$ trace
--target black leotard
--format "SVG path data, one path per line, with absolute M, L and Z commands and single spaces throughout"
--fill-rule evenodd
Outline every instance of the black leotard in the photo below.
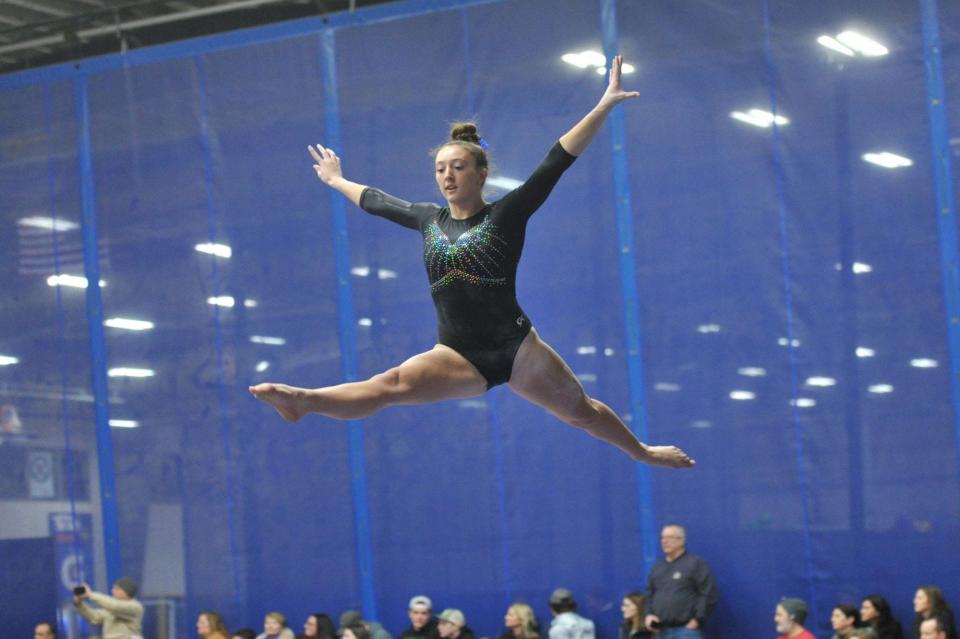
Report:
M 486 380 L 488 388 L 509 381 L 516 352 L 532 326 L 516 300 L 516 272 L 523 246 L 527 221 L 544 201 L 562 174 L 576 160 L 558 142 L 524 184 L 465 220 L 452 219 L 449 209 L 432 203 L 408 203 L 374 188 L 366 188 L 361 195 L 360 206 L 366 211 L 421 232 L 424 239 L 424 260 L 437 315 L 439 343 L 453 348 L 477 368 Z

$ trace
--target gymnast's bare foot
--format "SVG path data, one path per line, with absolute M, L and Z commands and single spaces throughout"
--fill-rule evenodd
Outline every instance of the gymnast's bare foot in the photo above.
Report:
M 696 462 L 691 458 L 681 449 L 675 446 L 650 446 L 646 446 L 647 455 L 639 457 L 637 460 L 651 465 L 673 468 L 690 468 L 694 466 Z
M 306 405 L 305 389 L 290 386 L 283 384 L 264 383 L 249 387 L 249 391 L 258 399 L 262 400 L 274 407 L 284 420 L 291 422 L 296 422 L 308 412 Z

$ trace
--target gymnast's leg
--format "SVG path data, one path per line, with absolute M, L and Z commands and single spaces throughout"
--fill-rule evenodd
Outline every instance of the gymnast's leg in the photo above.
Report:
M 529 401 L 544 408 L 566 423 L 586 431 L 591 435 L 615 446 L 635 460 L 650 464 L 679 468 L 692 467 L 695 462 L 680 449 L 674 446 L 652 446 L 642 443 L 607 405 L 589 397 L 570 368 L 552 348 L 540 339 L 535 330 L 531 330 L 521 345 L 514 361 L 509 385 L 512 390 Z
M 299 388 L 282 384 L 264 383 L 248 388 L 254 396 L 272 405 L 286 421 L 297 421 L 309 412 L 345 420 L 363 418 L 391 405 L 430 403 L 448 399 L 460 399 L 481 395 L 487 390 L 486 381 L 476 368 L 453 349 L 438 344 L 431 350 L 412 357 L 401 364 L 367 380 L 314 389 Z

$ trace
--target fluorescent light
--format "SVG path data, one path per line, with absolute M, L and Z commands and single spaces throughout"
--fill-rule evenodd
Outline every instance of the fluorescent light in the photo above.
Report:
M 719 333 L 721 330 L 721 326 L 717 324 L 702 324 L 697 327 L 697 331 L 702 334 Z
M 595 72 L 599 75 L 605 75 L 606 71 L 605 67 L 597 67 Z
M 622 74 L 630 74 L 635 72 L 635 68 L 634 65 L 627 63 L 623 63 L 621 67 Z
M 835 378 L 820 376 L 812 376 L 807 378 L 805 383 L 807 386 L 818 387 L 831 387 L 837 384 Z
M 734 390 L 729 393 L 729 397 L 734 400 L 740 401 L 744 401 L 753 400 L 755 397 L 755 393 L 745 390 Z
M 603 54 L 593 50 L 586 50 L 579 53 L 567 53 L 561 56 L 562 61 L 578 68 L 584 69 L 591 66 L 603 68 L 606 64 L 606 59 Z
M 65 274 L 60 274 L 47 277 L 47 284 L 52 287 L 59 286 L 64 286 L 78 288 L 87 288 L 88 282 L 85 277 Z M 106 282 L 102 278 L 99 282 L 100 287 L 106 286 Z
M 911 166 L 914 162 L 909 158 L 889 152 L 884 151 L 882 152 L 871 152 L 863 154 L 862 157 L 865 161 L 882 167 L 891 169 Z
M 894 388 L 891 384 L 875 384 L 868 387 L 868 392 L 875 394 L 885 394 L 893 392 Z
M 350 272 L 354 275 L 360 277 L 367 277 L 370 272 L 370 268 L 367 266 L 358 266 L 356 267 L 352 267 Z
M 916 358 L 911 360 L 910 365 L 917 368 L 934 368 L 938 367 L 938 361 L 933 359 L 927 358 Z
M 778 344 L 785 347 L 790 346 L 794 348 L 798 348 L 801 344 L 800 340 L 796 338 L 789 340 L 785 337 L 780 337 L 778 340 Z
M 373 325 L 372 319 L 364 317 L 358 320 L 358 323 L 360 326 L 369 327 Z
M 207 304 L 219 306 L 227 308 L 231 308 L 235 305 L 235 301 L 233 297 L 224 295 L 225 296 L 208 297 Z
M 775 115 L 767 111 L 759 109 L 751 109 L 746 112 L 736 111 L 729 113 L 733 119 L 762 128 L 768 128 L 773 124 L 780 126 L 789 124 L 790 120 L 782 115 Z
M 222 244 L 212 243 L 204 243 L 198 244 L 193 248 L 199 252 L 205 253 L 224 258 L 230 258 L 232 254 L 232 250 L 230 246 Z
M 104 321 L 104 325 L 108 327 L 136 331 L 150 330 L 154 328 L 154 323 L 149 321 L 118 317 L 116 318 L 110 318 Z
M 120 419 L 110 419 L 108 424 L 112 427 L 121 428 L 135 428 L 139 427 L 139 422 L 134 420 Z
M 582 373 L 577 375 L 577 378 L 583 382 L 587 382 L 591 383 L 597 381 L 597 375 L 594 373 Z
M 851 57 L 855 55 L 854 51 L 838 41 L 834 37 L 827 35 L 821 35 L 817 40 L 818 43 L 825 47 Z
M 257 363 L 255 368 L 256 372 L 264 372 L 270 367 L 270 363 L 267 361 L 261 361 Z
M 579 346 L 576 350 L 577 354 L 582 355 L 591 355 L 596 354 L 596 350 L 597 350 L 595 346 Z
M 253 335 L 248 339 L 253 343 L 269 345 L 282 345 L 286 344 L 285 338 L 268 336 Z
M 867 347 L 857 347 L 855 351 L 857 358 L 869 358 L 875 356 L 875 350 Z
M 854 31 L 844 31 L 836 36 L 836 40 L 846 46 L 860 53 L 865 56 L 872 57 L 880 56 L 888 54 L 889 50 L 880 43 Z
M 53 231 L 62 232 L 76 229 L 80 226 L 73 222 L 61 219 L 43 216 L 30 216 L 18 219 L 18 224 L 21 226 L 36 228 Z
M 790 400 L 790 406 L 795 406 L 801 408 L 808 408 L 816 406 L 816 400 L 811 398 L 805 398 L 802 397 Z
M 397 274 L 395 271 L 387 269 L 378 269 L 377 275 L 379 280 L 393 279 L 397 278 Z
M 711 421 L 707 420 L 694 420 L 690 425 L 695 428 L 709 428 L 713 425 Z
M 248 298 L 244 300 L 244 307 L 249 308 L 254 308 L 258 306 L 258 302 L 256 300 Z
M 604 355 L 610 357 L 608 356 L 613 356 L 615 352 L 613 348 L 604 348 Z
M 488 178 L 485 183 L 486 185 L 507 190 L 512 190 L 522 185 L 522 181 L 517 179 L 504 176 L 494 176 Z
M 654 384 L 654 389 L 658 391 L 665 392 L 676 392 L 681 390 L 681 386 L 679 384 L 668 382 L 658 382 Z
M 4 366 L 13 365 L 19 363 L 19 359 L 16 357 L 4 355 L 0 355 L 0 366 Z
M 765 369 L 761 367 L 742 367 L 737 370 L 738 374 L 749 377 L 761 377 L 766 376 L 767 373 Z
M 852 265 L 852 272 L 856 274 L 861 274 L 873 272 L 873 268 L 870 264 L 858 262 L 854 262 Z
M 109 377 L 123 377 L 140 378 L 151 377 L 155 375 L 155 371 L 151 369 L 132 368 L 122 367 L 109 369 L 108 374 Z

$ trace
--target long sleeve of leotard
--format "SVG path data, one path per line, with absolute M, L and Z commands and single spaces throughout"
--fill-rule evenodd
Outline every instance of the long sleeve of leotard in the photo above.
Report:
M 556 184 L 563 173 L 576 160 L 576 156 L 569 154 L 558 141 L 550 150 L 544 159 L 523 184 L 506 195 L 501 201 L 501 206 L 509 207 L 513 214 L 519 214 L 525 221 L 541 206 Z
M 384 218 L 411 229 L 420 230 L 425 220 L 430 219 L 440 207 L 431 203 L 411 203 L 390 195 L 376 188 L 368 187 L 361 193 L 360 207 L 367 212 Z

